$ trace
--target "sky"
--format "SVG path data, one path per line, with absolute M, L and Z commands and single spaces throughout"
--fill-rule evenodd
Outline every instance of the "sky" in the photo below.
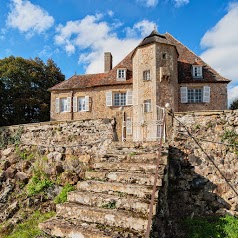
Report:
M 113 62 L 114 66 L 139 44 L 139 42 L 155 28 L 162 34 L 168 32 L 199 56 L 223 76 L 232 80 L 228 87 L 229 102 L 238 97 L 238 1 L 220 0 L 0 0 L 0 59 L 13 55 L 28 58 L 38 57 L 45 61 L 49 58 L 53 59 L 67 79 L 75 74 L 96 73 L 104 71 L 104 52 L 111 52 L 113 56 Z

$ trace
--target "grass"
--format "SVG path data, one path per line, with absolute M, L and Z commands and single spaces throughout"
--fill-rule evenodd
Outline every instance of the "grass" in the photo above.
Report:
M 54 201 L 56 204 L 63 203 L 67 201 L 67 193 L 71 191 L 74 191 L 75 188 L 73 188 L 75 187 L 69 184 L 66 184 L 63 188 L 61 192 L 58 194 L 54 200 Z
M 39 229 L 38 226 L 38 224 L 54 216 L 55 214 L 55 212 L 51 212 L 45 213 L 43 214 L 38 211 L 35 212 L 35 213 L 30 216 L 27 220 L 22 223 L 16 225 L 14 230 L 9 234 L 8 235 L 4 235 L 0 233 L 0 237 L 5 238 L 35 238 L 43 234 L 42 233 Z
M 200 218 L 188 219 L 185 222 L 186 227 L 188 234 L 187 238 L 238 238 L 238 219 L 229 215 L 227 215 L 224 217 Z

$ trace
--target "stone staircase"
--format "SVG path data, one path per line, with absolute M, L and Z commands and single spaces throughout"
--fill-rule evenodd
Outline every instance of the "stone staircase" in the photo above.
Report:
M 40 229 L 52 236 L 74 238 L 118 238 L 125 237 L 136 238 L 145 237 L 145 233 L 148 220 L 148 214 L 154 179 L 155 164 L 157 157 L 155 150 L 146 148 L 138 149 L 130 147 L 124 147 L 114 146 L 114 148 L 107 151 L 105 155 L 95 159 L 92 164 L 90 170 L 85 172 L 85 180 L 78 183 L 76 191 L 68 193 L 68 199 L 66 203 L 57 205 L 57 216 L 39 225 Z M 157 183 L 156 200 L 154 206 L 154 215 L 156 212 L 156 205 L 160 189 L 161 188 L 167 163 L 167 153 L 163 152 L 160 163 L 159 172 L 159 178 Z

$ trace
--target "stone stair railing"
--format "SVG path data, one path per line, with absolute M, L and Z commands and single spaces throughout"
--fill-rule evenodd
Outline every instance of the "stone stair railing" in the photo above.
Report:
M 154 174 L 157 155 L 155 151 L 150 152 L 145 150 L 126 148 L 109 149 L 105 155 L 94 160 L 91 170 L 85 172 L 85 180 L 78 182 L 76 191 L 68 193 L 68 199 L 66 203 L 57 205 L 57 216 L 39 225 L 40 229 L 51 236 L 74 238 L 117 238 L 122 237 L 141 238 L 145 236 L 148 219 L 148 214 L 154 179 Z M 159 169 L 159 178 L 157 184 L 156 200 L 154 206 L 154 215 L 156 212 L 156 206 L 159 193 L 167 164 L 167 154 L 163 153 Z

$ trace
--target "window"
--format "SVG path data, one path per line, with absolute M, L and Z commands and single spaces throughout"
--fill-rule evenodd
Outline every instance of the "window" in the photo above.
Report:
M 90 107 L 89 102 L 90 99 L 89 96 L 86 96 L 82 97 L 74 97 L 73 100 L 73 111 L 76 112 L 90 111 Z
M 79 97 L 78 100 L 78 111 L 80 112 L 81 111 L 85 111 L 85 97 Z
M 167 57 L 167 54 L 165 53 L 162 54 L 162 58 L 164 61 Z
M 56 113 L 65 112 L 70 112 L 71 110 L 71 97 L 66 97 L 64 98 L 56 98 L 55 105 L 55 109 Z
M 117 72 L 117 79 L 124 80 L 126 80 L 126 69 L 118 69 Z
M 202 66 L 196 66 L 198 65 L 194 66 L 193 67 L 193 77 L 196 78 L 202 78 Z
M 126 105 L 126 93 L 114 93 L 113 96 L 113 105 L 116 106 L 122 106 Z
M 145 81 L 149 81 L 150 79 L 150 70 L 146 70 L 144 71 L 143 72 L 143 80 Z
M 198 88 L 200 89 L 187 89 L 188 99 L 188 103 L 193 103 L 194 101 L 194 103 L 198 102 L 202 102 L 202 88 Z
M 144 112 L 146 113 L 151 112 L 151 99 L 147 99 L 149 100 L 145 100 L 144 103 Z
M 181 103 L 202 103 L 200 102 L 209 103 L 210 101 L 210 87 L 206 86 L 201 87 L 203 88 L 194 88 L 180 87 L 180 91 Z
M 111 106 L 119 106 L 132 105 L 133 103 L 133 94 L 132 90 L 127 90 L 127 92 L 114 92 L 110 91 L 106 92 L 106 106 L 110 107 Z

